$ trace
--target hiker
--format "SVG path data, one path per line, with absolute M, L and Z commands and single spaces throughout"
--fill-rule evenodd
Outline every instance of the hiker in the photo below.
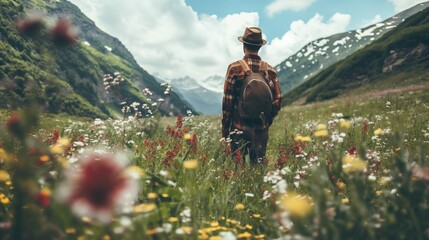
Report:
M 231 147 L 232 153 L 241 153 L 244 161 L 247 154 L 249 154 L 251 163 L 254 164 L 258 163 L 263 164 L 265 160 L 266 147 L 268 139 L 268 128 L 272 123 L 274 118 L 281 108 L 281 94 L 276 71 L 272 67 L 262 60 L 258 54 L 259 49 L 267 43 L 262 37 L 262 32 L 260 28 L 254 27 L 249 27 L 245 29 L 243 36 L 238 37 L 238 40 L 243 43 L 244 56 L 242 60 L 236 61 L 229 65 L 226 75 L 224 86 L 224 92 L 222 108 L 222 135 L 223 139 L 231 138 Z

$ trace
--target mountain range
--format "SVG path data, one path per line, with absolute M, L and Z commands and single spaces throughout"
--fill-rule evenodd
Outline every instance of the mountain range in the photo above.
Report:
M 364 28 L 337 34 L 312 41 L 306 45 L 296 53 L 279 64 L 275 67 L 277 71 L 282 92 L 285 94 L 293 89 L 293 88 L 315 76 L 316 74 L 352 54 L 358 50 L 378 39 L 393 29 L 407 18 L 428 7 L 429 2 L 425 2 L 408 9 L 393 16 L 381 22 L 368 26 Z
M 294 54 L 287 58 L 275 67 L 277 71 L 281 88 L 283 94 L 287 93 L 329 67 L 375 41 L 393 29 L 409 17 L 421 11 L 429 6 L 429 2 L 416 5 L 381 22 L 359 29 L 337 34 L 312 41 L 307 44 Z M 218 76 L 214 76 L 203 80 L 192 79 L 189 77 L 168 80 L 177 92 L 197 110 L 204 114 L 221 114 L 222 93 L 224 77 Z
M 158 79 L 162 82 L 166 82 L 170 83 L 173 87 L 173 91 L 174 91 L 185 100 L 192 106 L 194 107 L 197 112 L 208 115 L 215 115 L 221 113 L 221 106 L 222 102 L 223 92 L 224 77 L 215 75 L 210 77 L 209 77 L 200 82 L 193 78 L 187 76 L 187 77 L 172 79 Z
M 163 94 L 167 90 L 152 76 L 139 66 L 131 54 L 119 40 L 103 32 L 73 4 L 68 1 L 61 0 L 0 0 L 0 108 L 17 108 L 31 102 L 40 105 L 45 111 L 55 113 L 63 112 L 74 115 L 97 117 L 119 116 L 121 109 L 121 103 L 131 104 L 135 102 L 145 104 L 161 103 L 158 110 L 165 115 L 183 113 L 193 109 L 187 102 L 182 100 L 176 93 L 172 92 L 168 95 Z M 57 23 L 59 18 L 71 22 L 79 30 L 79 40 L 73 44 L 61 45 L 53 41 L 52 31 L 48 26 Z M 21 33 L 15 26 L 18 20 L 24 19 L 36 11 L 40 14 L 39 24 L 47 27 L 41 27 L 30 33 Z M 104 90 L 103 75 L 119 72 L 125 80 L 116 91 L 117 95 L 107 94 Z M 27 21 L 28 26 L 32 21 Z
M 340 96 L 359 95 L 371 92 L 413 86 L 420 88 L 427 85 L 429 81 L 429 10 L 428 3 L 420 4 L 427 7 L 406 19 L 396 27 L 381 37 L 365 47 L 352 54 L 343 60 L 336 63 L 322 71 L 312 78 L 308 80 L 286 93 L 283 104 L 303 104 L 330 99 Z
M 64 112 L 68 114 L 95 117 L 104 117 L 119 116 L 121 109 L 120 102 L 148 104 L 161 103 L 159 109 L 163 115 L 173 115 L 191 110 L 197 113 L 208 114 L 221 114 L 224 76 L 213 76 L 202 80 L 185 77 L 174 79 L 160 79 L 151 75 L 142 68 L 127 49 L 118 39 L 103 32 L 72 3 L 62 0 L 0 0 L 0 108 L 16 108 L 30 102 L 36 102 L 46 111 L 54 113 Z M 389 86 L 393 83 L 398 84 L 420 83 L 426 79 L 428 44 L 426 15 L 429 1 L 417 5 L 386 20 L 364 28 L 314 40 L 276 66 L 284 98 L 284 104 L 300 104 L 323 100 L 342 95 L 365 86 Z M 61 46 L 53 42 L 48 29 L 43 28 L 29 34 L 20 33 L 15 26 L 18 19 L 23 18 L 37 9 L 45 18 L 45 26 L 60 19 L 67 19 L 79 29 L 79 41 L 72 46 Z M 103 74 L 119 72 L 125 79 L 117 93 L 122 98 L 104 92 Z M 172 87 L 172 91 L 166 90 L 162 83 L 169 83 Z M 408 76 L 407 81 L 401 81 L 404 76 Z

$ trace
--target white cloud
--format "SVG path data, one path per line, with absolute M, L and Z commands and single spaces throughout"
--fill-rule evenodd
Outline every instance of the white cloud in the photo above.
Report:
M 395 11 L 398 12 L 405 10 L 414 6 L 418 4 L 419 3 L 425 2 L 428 0 L 389 0 L 389 2 L 392 2 L 395 8 Z
M 200 15 L 191 8 L 185 4 L 184 0 L 130 0 L 126 1 L 108 0 L 70 0 L 79 6 L 86 15 L 96 22 L 97 26 L 113 36 L 119 38 L 130 51 L 142 67 L 150 73 L 166 78 L 175 78 L 190 76 L 200 81 L 210 76 L 217 75 L 225 75 L 228 64 L 233 61 L 242 58 L 243 54 L 242 45 L 236 38 L 242 35 L 246 26 L 259 26 L 259 13 L 240 13 L 228 15 L 222 18 L 212 15 Z M 300 49 L 307 43 L 318 38 L 345 31 L 350 19 L 350 15 L 336 13 L 330 19 L 325 21 L 321 15 L 317 14 L 306 22 L 299 20 L 293 22 L 290 26 L 290 30 L 283 35 L 283 37 L 274 39 L 261 49 L 261 56 L 273 66 L 279 63 Z
M 106 0 L 70 0 L 75 4 L 79 6 L 86 15 L 96 22 L 99 27 L 108 33 L 120 39 L 144 68 L 152 74 L 158 74 L 163 77 L 174 78 L 190 76 L 200 80 L 212 75 L 224 75 L 229 62 L 242 57 L 242 50 L 241 43 L 237 40 L 238 36 L 242 35 L 246 26 L 259 26 L 259 15 L 255 13 L 240 13 L 228 15 L 222 18 L 212 15 L 199 15 L 190 7 L 185 4 L 184 0 L 148 0 L 142 1 L 138 0 L 128 1 Z
M 294 21 L 290 26 L 290 30 L 284 34 L 281 38 L 275 38 L 270 43 L 261 53 L 262 57 L 274 65 L 278 64 L 289 56 L 294 54 L 311 41 L 315 40 L 322 37 L 326 37 L 334 34 L 346 31 L 348 25 L 350 21 L 351 16 L 347 14 L 336 13 L 326 22 L 323 21 L 323 16 L 316 14 L 306 23 L 301 20 Z
M 371 19 L 367 19 L 362 21 L 362 23 L 361 27 L 366 27 L 376 23 L 378 23 L 384 20 L 383 19 L 381 16 L 382 15 L 377 15 L 375 16 Z
M 314 2 L 317 0 L 273 0 L 266 8 L 266 13 L 271 17 L 278 13 L 289 10 L 295 11 L 299 11 L 304 9 L 308 7 Z

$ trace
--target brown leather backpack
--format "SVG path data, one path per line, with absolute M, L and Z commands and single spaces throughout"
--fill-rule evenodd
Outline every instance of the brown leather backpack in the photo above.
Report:
M 255 73 L 254 74 L 244 59 L 239 61 L 243 68 L 246 75 L 244 79 L 240 90 L 240 94 L 238 102 L 238 110 L 241 117 L 247 119 L 257 119 L 266 120 L 268 115 L 269 117 L 272 110 L 273 94 L 271 89 L 264 74 L 266 74 L 268 67 L 267 63 L 263 61 L 260 62 L 259 72 Z

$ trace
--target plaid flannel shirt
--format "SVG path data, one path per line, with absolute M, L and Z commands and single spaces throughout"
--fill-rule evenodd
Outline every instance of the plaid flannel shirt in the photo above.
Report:
M 240 118 L 238 111 L 238 99 L 241 86 L 245 77 L 245 73 L 239 61 L 237 61 L 229 65 L 225 78 L 224 89 L 224 93 L 222 107 L 223 116 L 222 117 L 222 137 L 227 138 L 230 132 L 236 129 L 243 131 L 247 128 L 258 129 L 263 129 L 268 127 L 281 108 L 281 99 L 282 97 L 276 71 L 268 64 L 267 79 L 272 82 L 272 84 L 268 83 L 270 86 L 273 85 L 273 106 L 271 115 L 266 118 L 267 125 L 260 120 L 258 121 L 250 121 Z M 243 58 L 247 63 L 253 72 L 259 72 L 259 66 L 262 59 L 257 55 L 246 54 Z

